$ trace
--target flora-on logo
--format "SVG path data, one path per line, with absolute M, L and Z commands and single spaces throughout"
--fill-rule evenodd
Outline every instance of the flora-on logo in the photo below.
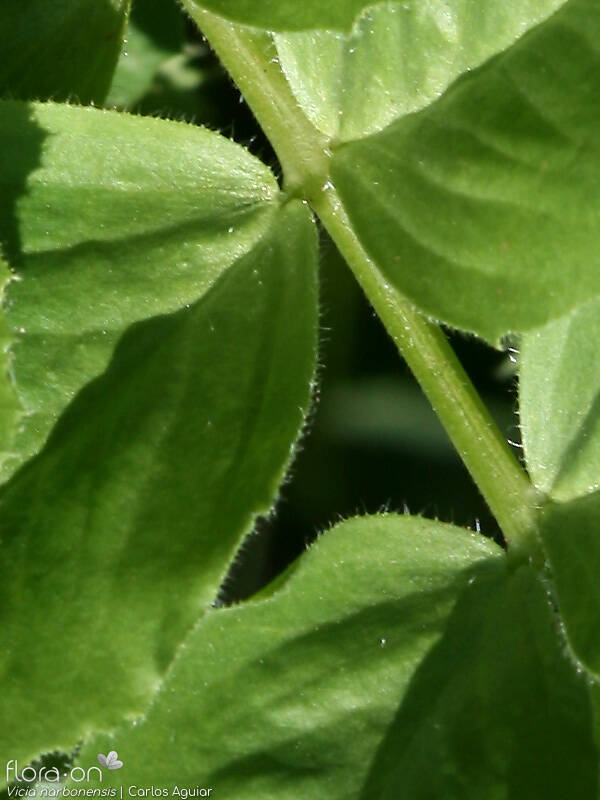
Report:
M 108 769 L 113 770 L 119 769 L 123 766 L 123 762 L 118 759 L 118 753 L 115 751 L 110 751 L 106 756 L 101 753 L 97 755 L 98 762 L 104 767 Z
M 86 770 L 78 766 L 73 767 L 66 771 L 59 770 L 57 766 L 50 767 L 29 765 L 20 770 L 17 760 L 12 759 L 7 762 L 6 769 L 6 783 L 10 784 L 14 782 L 20 783 L 45 783 L 60 782 L 62 778 L 69 778 L 74 782 L 90 781 L 91 774 L 102 783 L 102 772 L 100 767 L 94 766 L 90 767 Z M 8 787 L 8 797 L 32 797 L 35 795 L 27 793 L 31 790 L 16 786 Z

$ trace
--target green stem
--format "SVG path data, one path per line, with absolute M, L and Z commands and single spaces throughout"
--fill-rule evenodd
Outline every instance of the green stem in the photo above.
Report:
M 400 292 L 387 282 L 364 250 L 349 221 L 334 187 L 311 199 L 313 207 L 350 267 L 381 320 L 416 378 L 510 543 L 529 552 L 535 549 L 535 494 L 530 482 L 470 381 L 441 329 L 421 315 Z
M 329 181 L 330 154 L 327 140 L 314 127 L 299 108 L 279 65 L 276 52 L 269 36 L 228 22 L 201 9 L 190 0 L 183 0 L 246 98 L 279 157 L 286 179 L 285 190 L 308 201 L 351 268 L 365 293 L 417 379 L 501 527 L 507 540 L 517 552 L 536 553 L 535 493 L 525 473 L 489 414 L 460 364 L 441 329 L 417 312 L 406 298 L 386 281 L 357 238 L 337 193 Z
M 330 154 L 327 148 L 327 138 L 316 130 L 299 107 L 280 68 L 277 52 L 270 36 L 256 30 L 235 25 L 209 12 L 199 9 L 195 2 L 183 1 L 185 5 L 241 91 L 275 150 L 283 170 L 285 181 L 284 189 L 288 195 L 301 197 L 319 190 L 326 179 Z

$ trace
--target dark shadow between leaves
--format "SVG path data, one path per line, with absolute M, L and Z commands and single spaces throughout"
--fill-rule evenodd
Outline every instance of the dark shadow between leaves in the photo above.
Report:
M 42 144 L 47 135 L 33 118 L 30 103 L 8 101 L 2 104 L 0 115 L 0 151 L 2 159 L 0 170 L 0 244 L 3 257 L 13 269 L 19 267 L 22 262 L 22 247 L 18 215 L 18 199 L 27 194 L 27 183 L 29 175 L 41 165 Z
M 181 50 L 184 18 L 181 11 L 175 2 L 164 2 L 164 0 L 137 0 L 133 4 L 130 16 L 131 20 L 140 31 L 150 38 L 155 46 L 166 51 L 176 52 Z
M 27 100 L 79 101 L 83 104 L 94 102 L 100 105 L 106 96 L 120 49 L 125 18 L 125 2 L 116 3 L 109 0 L 26 0 L 3 0 L 0 18 L 0 39 L 3 43 L 2 59 L 0 63 L 0 95 Z

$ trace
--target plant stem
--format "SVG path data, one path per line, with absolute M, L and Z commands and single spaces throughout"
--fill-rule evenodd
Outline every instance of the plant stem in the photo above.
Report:
M 268 136 L 282 166 L 285 182 L 284 189 L 289 196 L 304 196 L 320 189 L 326 179 L 330 154 L 327 148 L 327 138 L 312 125 L 299 107 L 280 68 L 276 49 L 270 36 L 254 29 L 237 26 L 209 12 L 200 9 L 195 3 L 184 0 L 185 5 L 241 91 L 264 131 Z
M 348 219 L 340 199 L 333 187 L 312 198 L 312 205 L 327 230 L 354 273 L 363 290 L 419 383 L 502 529 L 508 542 L 518 549 L 535 550 L 535 492 L 528 478 L 474 388 L 441 329 L 421 315 L 401 293 L 387 282 L 363 248 Z
M 421 315 L 399 291 L 388 283 L 365 251 L 354 231 L 339 197 L 329 181 L 329 162 L 331 157 L 326 139 L 309 121 L 299 107 L 281 70 L 271 37 L 248 28 L 235 25 L 199 8 L 193 0 L 183 0 L 244 95 L 279 157 L 284 173 L 286 191 L 309 202 L 350 267 L 364 291 L 425 393 L 498 522 L 508 542 L 517 553 L 537 555 L 535 490 L 478 395 L 440 328 Z

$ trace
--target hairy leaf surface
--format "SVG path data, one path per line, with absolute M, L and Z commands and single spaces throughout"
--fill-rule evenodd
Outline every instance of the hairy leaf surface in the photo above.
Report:
M 112 738 L 94 737 L 78 758 L 82 767 L 92 763 L 96 753 L 117 744 L 130 779 L 142 787 L 211 786 L 233 798 L 402 798 L 548 797 L 553 786 L 581 799 L 594 796 L 596 772 L 587 686 L 566 656 L 544 591 L 530 567 L 509 573 L 502 552 L 491 542 L 447 525 L 414 518 L 389 516 L 349 520 L 324 536 L 302 560 L 279 591 L 264 601 L 208 614 L 187 641 L 144 721 L 118 730 Z M 104 779 L 120 784 L 123 778 L 115 775 Z
M 428 315 L 479 335 L 496 344 L 505 332 L 529 330 L 564 314 L 600 294 L 600 273 L 597 242 L 600 231 L 597 184 L 600 179 L 600 148 L 597 132 L 600 121 L 600 6 L 590 0 L 572 0 L 546 22 L 521 38 L 510 50 L 454 84 L 442 98 L 427 109 L 397 122 L 378 135 L 340 146 L 333 158 L 332 178 L 344 202 L 351 221 L 366 248 L 386 277 Z
M 3 0 L 0 18 L 0 40 L 2 44 L 2 57 L 0 61 L 0 95 L 30 99 L 74 100 L 86 104 L 90 102 L 102 103 L 108 91 L 121 46 L 130 0 Z
M 324 30 L 275 35 L 275 39 L 282 68 L 300 105 L 314 125 L 337 141 L 347 141 L 380 131 L 397 118 L 421 109 L 436 99 L 454 79 L 510 45 L 531 27 L 542 21 L 563 4 L 565 0 L 531 0 L 519 3 L 489 1 L 474 3 L 461 0 L 436 0 L 432 2 L 390 2 L 374 5 L 364 12 L 349 34 Z
M 243 149 L 214 133 L 188 125 L 80 108 L 7 102 L 0 106 L 0 148 L 4 156 L 0 170 L 0 234 L 6 256 L 18 279 L 8 286 L 5 313 L 13 337 L 12 368 L 25 417 L 14 447 L 14 457 L 5 464 L 4 477 L 41 447 L 61 411 L 82 386 L 105 369 L 119 337 L 132 322 L 185 307 L 197 300 L 236 259 L 248 252 L 269 227 L 276 212 L 277 185 L 270 171 Z
M 269 510 L 308 409 L 316 352 L 316 231 L 306 207 L 295 201 L 277 213 L 270 230 L 198 300 L 183 309 L 133 325 L 119 342 L 107 371 L 84 389 L 65 412 L 45 448 L 0 493 L 0 621 L 3 639 L 0 666 L 2 684 L 0 749 L 25 764 L 32 756 L 55 749 L 69 750 L 92 729 L 107 729 L 144 710 L 183 636 L 214 599 L 240 538 L 251 529 L 255 515 Z
M 349 520 L 323 536 L 296 566 L 281 589 L 265 601 L 210 612 L 185 643 L 159 695 L 143 722 L 117 730 L 113 740 L 133 782 L 143 786 L 169 787 L 194 785 L 211 786 L 232 798 L 357 798 L 369 765 L 420 660 L 439 637 L 458 594 L 468 579 L 468 569 L 504 558 L 495 544 L 459 529 L 426 520 L 389 516 Z M 87 766 L 106 745 L 105 737 L 96 737 L 83 749 L 78 762 Z M 105 776 L 103 784 L 120 783 L 119 776 Z

